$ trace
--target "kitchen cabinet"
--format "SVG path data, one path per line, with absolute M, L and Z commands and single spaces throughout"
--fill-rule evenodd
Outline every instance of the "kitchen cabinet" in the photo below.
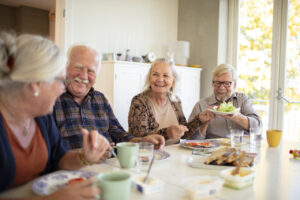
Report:
M 113 62 L 109 61 L 103 61 L 98 75 L 96 81 L 94 88 L 98 90 L 104 94 L 108 100 L 113 110 L 115 115 L 125 130 L 128 130 L 128 116 L 131 100 L 132 98 L 143 90 L 145 79 L 150 68 L 150 64 L 120 61 Z M 188 118 L 196 102 L 199 101 L 200 95 L 200 81 L 201 73 L 200 75 L 202 69 L 198 68 L 192 68 L 188 67 L 176 66 L 176 70 L 178 73 L 180 78 L 178 95 L 182 102 L 183 110 L 186 118 Z

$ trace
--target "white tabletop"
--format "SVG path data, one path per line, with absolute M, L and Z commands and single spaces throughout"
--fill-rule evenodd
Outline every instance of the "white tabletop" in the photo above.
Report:
M 240 190 L 236 190 L 225 187 L 224 186 L 218 199 L 240 199 L 244 200 L 253 199 L 270 199 L 274 200 L 279 199 L 286 200 L 300 199 L 300 160 L 293 159 L 289 152 L 290 149 L 300 149 L 300 144 L 284 142 L 277 148 L 269 148 L 266 143 L 266 141 L 262 141 L 261 145 L 258 149 L 259 156 L 253 169 L 255 170 L 256 175 L 253 186 Z M 151 174 L 160 179 L 166 183 L 164 189 L 160 192 L 147 195 L 141 194 L 134 190 L 131 193 L 130 199 L 135 200 L 161 200 L 165 199 L 170 200 L 183 200 L 187 199 L 183 182 L 185 178 L 204 175 L 219 176 L 221 170 L 228 168 L 223 166 L 210 166 L 204 165 L 200 168 L 193 168 L 188 165 L 187 160 L 191 154 L 191 150 L 181 147 L 178 145 L 164 147 L 164 150 L 170 153 L 171 157 L 166 160 L 155 161 Z M 120 171 L 118 170 L 126 171 L 132 174 L 136 174 L 141 173 L 136 169 L 125 170 L 119 168 L 119 165 L 115 159 L 111 159 L 100 165 L 94 165 L 83 168 L 85 170 L 99 172 Z M 0 194 L 0 197 L 11 197 L 34 196 L 34 194 L 31 189 L 32 182 L 27 184 Z

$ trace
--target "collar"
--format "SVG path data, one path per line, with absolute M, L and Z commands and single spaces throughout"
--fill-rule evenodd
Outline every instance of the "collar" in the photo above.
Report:
M 219 105 L 220 103 L 221 102 L 217 101 L 215 96 L 214 94 L 209 97 L 208 98 L 208 105 L 210 106 Z M 227 102 L 232 101 L 237 98 L 237 92 L 234 92 L 231 97 L 227 100 Z
M 89 96 L 93 96 L 95 90 L 92 86 L 90 90 L 84 98 L 83 101 Z M 74 98 L 74 96 L 67 88 L 66 91 L 63 95 L 67 95 L 67 96 L 72 98 L 73 100 Z

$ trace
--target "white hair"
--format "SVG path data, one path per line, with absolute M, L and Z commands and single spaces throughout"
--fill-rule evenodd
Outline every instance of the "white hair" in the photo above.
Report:
M 0 88 L 5 89 L 9 89 L 9 87 L 19 85 L 23 85 L 32 82 L 37 82 L 42 81 L 49 82 L 53 81 L 58 74 L 63 71 L 65 67 L 63 54 L 55 44 L 50 40 L 40 36 L 28 34 L 24 34 L 19 36 L 9 33 L 5 32 L 0 32 Z
M 231 73 L 234 81 L 236 82 L 237 80 L 237 74 L 235 69 L 232 65 L 228 64 L 221 64 L 217 66 L 213 71 L 213 78 L 217 76 L 219 76 L 225 73 Z
M 102 55 L 98 49 L 89 44 L 81 43 L 76 43 L 78 44 L 74 44 L 69 47 L 67 53 L 67 66 L 69 66 L 71 58 L 71 54 L 74 49 L 79 47 L 83 47 L 90 50 L 94 52 L 98 55 L 99 59 L 98 66 L 97 65 L 97 70 L 96 74 L 98 74 L 100 70 L 101 65 Z
M 177 97 L 178 87 L 179 77 L 175 69 L 175 65 L 173 61 L 169 59 L 165 58 L 158 58 L 152 63 L 148 73 L 146 77 L 144 88 L 144 92 L 145 94 L 149 94 L 151 91 L 150 82 L 150 78 L 151 72 L 153 68 L 156 64 L 164 63 L 168 64 L 171 68 L 171 70 L 173 75 L 174 83 L 173 85 L 168 92 L 168 94 L 169 98 L 173 101 L 177 101 L 179 100 Z

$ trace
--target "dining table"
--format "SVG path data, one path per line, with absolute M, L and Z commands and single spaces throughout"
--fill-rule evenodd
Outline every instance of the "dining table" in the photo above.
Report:
M 234 189 L 223 186 L 219 194 L 215 199 L 234 200 L 232 199 L 243 200 L 250 200 L 254 199 L 261 200 L 300 200 L 300 160 L 294 158 L 288 151 L 292 149 L 300 149 L 300 142 L 294 142 L 282 141 L 280 145 L 276 148 L 268 147 L 267 140 L 261 140 L 255 147 L 256 158 L 254 164 L 251 168 L 255 173 L 253 185 L 239 190 Z M 220 177 L 220 172 L 230 167 L 228 166 L 221 166 L 201 164 L 196 166 L 192 166 L 190 160 L 192 153 L 192 149 L 186 148 L 179 144 L 167 146 L 161 149 L 169 154 L 168 158 L 160 160 L 155 160 L 152 167 L 151 176 L 156 177 L 165 183 L 161 190 L 151 194 L 142 194 L 132 187 L 129 200 L 189 200 L 185 188 L 187 179 L 192 177 L 203 176 L 215 176 Z M 100 164 L 96 164 L 85 167 L 79 170 L 84 170 L 92 172 L 101 173 L 119 171 L 123 171 L 129 173 L 133 176 L 143 173 L 137 167 L 129 169 L 122 169 L 119 164 L 116 158 L 111 158 Z M 27 197 L 36 196 L 32 189 L 32 184 L 35 180 L 26 184 L 6 191 L 0 194 L 0 199 L 6 197 Z M 243 150 L 248 151 L 249 144 L 245 143 L 242 147 Z

